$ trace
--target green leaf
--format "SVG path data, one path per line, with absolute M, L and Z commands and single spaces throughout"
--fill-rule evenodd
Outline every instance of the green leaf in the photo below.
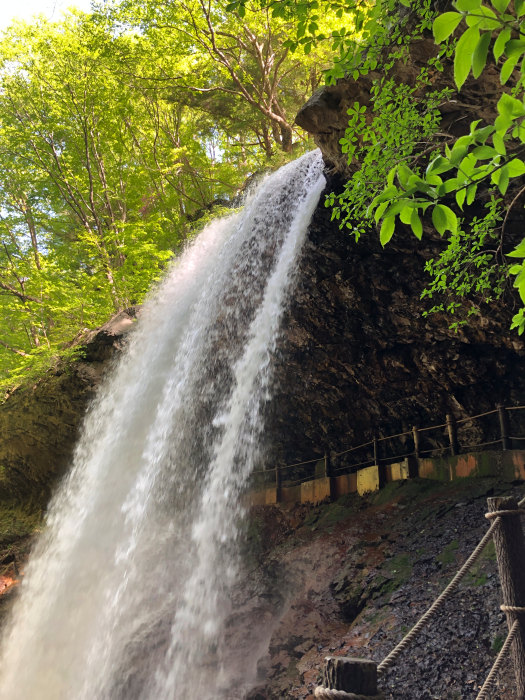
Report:
M 462 87 L 470 71 L 472 63 L 473 53 L 479 40 L 479 30 L 475 27 L 471 27 L 462 35 L 458 42 L 455 53 L 454 62 L 454 78 L 458 91 Z
M 506 167 L 508 171 L 509 177 L 513 178 L 514 177 L 518 177 L 525 174 L 525 163 L 519 158 L 514 158 L 508 163 Z
M 512 120 L 518 117 L 525 116 L 525 108 L 522 102 L 519 100 L 506 93 L 503 93 L 497 104 L 497 109 L 499 114 Z
M 511 32 L 511 28 L 504 28 L 498 35 L 494 44 L 493 51 L 494 57 L 497 62 L 503 53 L 504 53 L 507 42 L 510 40 Z
M 407 189 L 409 178 L 414 174 L 406 164 L 402 163 L 398 166 L 397 175 L 399 182 L 404 189 Z
M 456 214 L 447 206 L 443 205 L 445 212 L 447 220 L 447 227 L 452 233 L 456 233 L 458 228 L 458 220 Z
M 480 8 L 481 4 L 481 0 L 457 0 L 454 4 L 457 9 L 462 12 L 464 11 L 468 12 Z
M 519 55 L 515 55 L 515 56 L 506 60 L 503 65 L 500 72 L 500 81 L 503 86 L 506 83 L 512 74 L 514 70 L 519 59 Z
M 508 189 L 509 179 L 508 166 L 506 165 L 499 170 L 499 176 L 496 183 L 501 194 L 504 195 Z
M 503 13 L 505 12 L 509 4 L 510 0 L 491 0 L 491 2 L 493 6 L 498 12 Z
M 457 178 L 451 178 L 444 183 L 442 188 L 440 188 L 439 195 L 442 196 L 446 194 L 450 193 L 457 189 L 458 185 L 458 181 Z
M 378 206 L 374 214 L 374 219 L 376 223 L 378 223 L 380 219 L 381 219 L 389 204 L 389 202 L 388 201 L 384 201 Z
M 472 184 L 467 188 L 466 193 L 467 191 L 466 198 L 466 204 L 470 206 L 474 201 L 477 189 L 477 185 L 476 184 Z
M 434 207 L 432 214 L 432 222 L 437 231 L 441 236 L 445 232 L 447 224 L 447 218 L 444 210 L 444 206 L 439 204 Z
M 410 224 L 413 232 L 416 237 L 421 241 L 423 230 L 422 223 L 416 208 L 413 208 Z
M 463 16 L 460 12 L 447 12 L 438 16 L 434 22 L 433 29 L 434 38 L 436 43 L 441 43 L 452 34 L 460 22 Z
M 482 145 L 477 147 L 473 149 L 473 153 L 478 159 L 482 160 L 491 159 L 497 155 L 497 153 L 495 149 L 491 147 L 486 145 Z
M 481 74 L 486 64 L 489 46 L 491 39 L 491 32 L 484 32 L 481 36 L 474 51 L 472 59 L 472 67 L 473 75 L 476 79 Z
M 389 242 L 393 235 L 395 228 L 395 215 L 387 218 L 386 217 L 383 221 L 380 232 L 380 241 L 382 246 L 384 246 Z
M 436 156 L 429 164 L 426 170 L 426 176 L 433 174 L 441 174 L 450 170 L 455 166 L 448 159 L 441 156 Z
M 525 258 L 525 237 L 516 248 L 511 252 L 506 255 L 509 257 Z
M 505 49 L 505 54 L 508 58 L 512 58 L 516 56 L 521 56 L 525 51 L 525 40 L 521 39 L 512 39 L 507 42 Z
M 399 217 L 402 223 L 409 225 L 411 220 L 412 212 L 414 207 L 408 204 L 407 203 L 401 211 Z
M 466 189 L 462 188 L 464 189 L 457 190 L 459 191 L 456 194 L 456 201 L 460 209 L 463 210 L 463 205 L 465 200 L 466 194 Z
M 462 159 L 464 158 L 468 151 L 468 147 L 473 140 L 468 136 L 463 136 L 458 139 L 455 143 L 452 149 L 450 157 L 450 162 L 453 166 L 457 166 Z
M 476 27 L 481 30 L 488 30 L 492 31 L 501 27 L 501 22 L 490 8 L 483 5 L 472 14 L 467 15 L 466 20 L 468 26 L 472 27 Z
M 494 147 L 498 154 L 502 155 L 506 155 L 506 148 L 504 140 L 500 133 L 494 133 L 492 138 Z

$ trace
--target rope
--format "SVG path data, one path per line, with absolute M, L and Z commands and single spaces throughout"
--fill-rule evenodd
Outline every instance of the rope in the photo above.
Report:
M 313 458 L 302 462 L 290 464 L 280 467 L 281 470 L 295 467 L 299 466 L 320 461 L 324 459 L 324 455 L 319 457 Z
M 517 509 L 502 510 L 490 512 L 485 514 L 485 518 L 490 519 L 497 518 L 501 516 L 512 515 L 521 515 L 525 514 L 525 510 L 522 508 Z
M 470 556 L 444 590 L 409 632 L 378 666 L 377 670 L 379 674 L 383 673 L 394 664 L 398 657 L 407 647 L 413 639 L 427 623 L 431 620 L 441 607 L 457 588 L 461 581 L 478 559 L 491 537 L 494 530 L 500 522 L 500 518 L 496 517 L 491 524 L 489 528 Z
M 419 433 L 428 431 L 447 427 L 447 422 L 443 424 L 435 425 L 423 428 L 416 428 Z
M 503 612 L 507 612 L 515 614 L 524 614 L 525 612 L 525 607 L 517 606 L 505 605 L 501 605 L 500 608 Z
M 336 457 L 337 457 L 350 452 L 355 451 L 362 448 L 373 444 L 373 440 L 368 442 L 367 442 L 357 446 L 345 450 L 341 452 L 335 453 L 331 456 Z
M 352 693 L 340 690 L 330 689 L 320 686 L 315 689 L 314 696 L 317 698 L 323 698 L 329 700 L 384 700 L 384 694 L 380 693 L 376 695 L 372 696 Z
M 392 435 L 384 437 L 380 437 L 376 439 L 378 442 L 404 436 L 412 435 L 412 430 L 408 430 L 410 431 L 407 431 Z
M 488 700 L 488 692 L 494 681 L 499 671 L 503 661 L 519 629 L 519 622 L 516 620 L 513 624 L 503 645 L 486 679 L 476 699 L 477 700 Z
M 498 409 L 493 409 L 493 410 L 483 413 L 457 420 L 455 424 L 462 424 L 462 423 L 477 419 L 478 418 L 483 417 L 494 414 L 498 412 Z
M 502 438 L 496 440 L 480 443 L 469 445 L 462 445 L 462 450 L 464 451 L 473 450 L 477 448 L 484 447 L 489 445 L 493 445 L 498 444 L 502 442 Z

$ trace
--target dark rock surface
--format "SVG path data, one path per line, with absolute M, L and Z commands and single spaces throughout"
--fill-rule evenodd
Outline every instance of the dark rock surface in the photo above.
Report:
M 449 412 L 458 419 L 493 409 L 498 402 L 511 406 L 522 403 L 525 393 L 524 344 L 517 334 L 508 330 L 513 309 L 507 305 L 490 307 L 457 332 L 449 329 L 450 317 L 440 313 L 422 317 L 427 304 L 419 299 L 427 281 L 423 263 L 434 254 L 442 242 L 430 238 L 423 247 L 409 232 L 402 232 L 383 250 L 375 233 L 362 237 L 358 243 L 330 221 L 330 212 L 320 204 L 315 213 L 300 266 L 297 284 L 285 321 L 281 346 L 275 362 L 276 390 L 268 415 L 267 430 L 275 445 L 275 458 L 286 464 L 322 454 L 326 448 L 337 452 L 369 440 L 373 432 L 384 435 L 442 423 Z M 498 427 L 495 418 L 459 435 L 464 445 L 491 438 Z

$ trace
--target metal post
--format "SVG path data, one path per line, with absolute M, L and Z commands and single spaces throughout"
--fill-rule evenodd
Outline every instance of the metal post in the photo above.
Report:
M 275 470 L 276 484 L 276 503 L 280 503 L 282 499 L 282 476 L 281 469 L 278 465 Z
M 498 565 L 504 604 L 501 608 L 520 608 L 525 612 L 525 568 L 523 564 L 525 560 L 525 541 L 516 498 L 507 497 L 487 498 L 489 512 L 510 511 L 516 511 L 512 513 L 502 514 L 500 524 L 495 528 L 493 537 Z M 511 652 L 516 679 L 518 700 L 525 700 L 525 613 L 506 609 L 507 622 L 510 629 L 516 619 L 520 620 L 520 628 L 512 643 Z
M 501 436 L 502 448 L 504 450 L 512 449 L 508 435 L 509 431 L 508 426 L 508 417 L 507 412 L 504 406 L 498 405 L 497 407 L 499 419 Z
M 326 449 L 324 458 L 325 466 L 325 477 L 329 479 L 330 502 L 336 500 L 336 480 L 332 477 L 334 476 L 332 460 L 330 456 L 330 450 Z
M 377 664 L 369 660 L 347 657 L 326 657 L 323 675 L 323 689 L 344 691 L 360 697 L 369 697 L 378 700 L 382 700 L 385 696 L 377 690 Z M 315 696 L 323 698 L 322 689 L 317 689 Z
M 415 426 L 413 426 L 412 431 L 413 435 L 414 447 L 414 453 L 416 458 L 420 458 L 420 438 L 418 428 Z
M 452 414 L 446 414 L 446 422 L 450 445 L 451 453 L 453 457 L 459 453 L 459 446 L 457 436 L 457 428 L 455 420 Z
M 324 456 L 325 476 L 326 477 L 331 477 L 332 475 L 332 467 L 330 455 L 328 450 L 327 449 Z
M 379 445 L 377 437 L 374 435 L 373 440 L 374 465 L 379 465 Z

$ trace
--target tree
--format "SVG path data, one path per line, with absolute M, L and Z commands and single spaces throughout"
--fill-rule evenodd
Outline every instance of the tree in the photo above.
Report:
M 206 148 L 209 128 L 201 125 L 195 115 L 149 90 L 141 81 L 123 80 L 123 66 L 134 76 L 146 72 L 142 63 L 148 55 L 137 37 L 114 37 L 108 24 L 95 16 L 76 14 L 59 23 L 16 24 L 0 43 L 0 212 L 0 308 L 3 320 L 0 347 L 1 364 L 8 369 L 30 360 L 31 354 L 52 350 L 75 335 L 80 328 L 100 324 L 114 311 L 141 301 L 148 288 L 187 236 L 190 218 L 215 198 L 235 189 L 235 183 L 220 183 L 222 166 L 211 167 Z
M 243 7 L 241 12 L 226 12 L 227 3 L 202 0 L 185 0 L 175 3 L 150 0 L 138 4 L 125 0 L 116 0 L 110 8 L 104 5 L 105 11 L 115 22 L 120 21 L 126 30 L 130 27 L 140 27 L 157 50 L 162 47 L 169 53 L 171 44 L 184 45 L 185 57 L 178 51 L 178 58 L 161 67 L 162 79 L 167 86 L 171 80 L 172 99 L 202 110 L 215 119 L 218 127 L 242 145 L 247 131 L 251 131 L 257 144 L 269 157 L 276 146 L 286 152 L 292 152 L 294 135 L 293 117 L 306 98 L 317 85 L 328 54 L 323 48 L 304 54 L 292 54 L 286 45 L 291 23 L 272 15 L 268 8 Z

